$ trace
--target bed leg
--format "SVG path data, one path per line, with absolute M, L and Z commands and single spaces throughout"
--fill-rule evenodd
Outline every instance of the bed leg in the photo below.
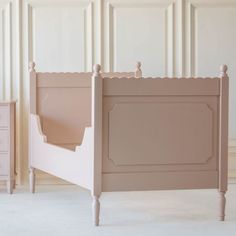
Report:
M 35 169 L 32 167 L 30 167 L 29 172 L 29 180 L 30 188 L 30 192 L 33 193 L 35 192 Z
M 220 191 L 220 221 L 224 221 L 225 219 L 225 212 L 226 200 L 226 196 L 225 198 L 226 191 Z
M 94 226 L 98 226 L 99 224 L 99 220 L 100 208 L 100 204 L 99 197 L 101 196 L 93 196 L 92 208 L 93 214 L 93 218 Z

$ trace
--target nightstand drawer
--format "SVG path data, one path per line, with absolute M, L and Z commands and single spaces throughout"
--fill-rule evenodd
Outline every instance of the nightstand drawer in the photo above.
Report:
M 0 171 L 0 176 L 4 176 L 9 175 L 9 167 L 8 158 L 6 157 L 7 158 L 2 158 L 1 156 L 2 156 L 4 155 L 0 155 Z
M 12 193 L 14 185 L 15 175 L 15 101 L 1 101 L 0 104 L 0 178 L 1 182 L 3 180 L 7 182 L 7 191 L 8 193 Z
M 8 152 L 9 150 L 9 131 L 7 130 L 0 130 L 0 151 L 4 152 Z
M 0 128 L 1 126 L 4 127 L 8 127 L 9 125 L 9 119 L 10 121 L 9 116 L 9 106 L 0 106 Z

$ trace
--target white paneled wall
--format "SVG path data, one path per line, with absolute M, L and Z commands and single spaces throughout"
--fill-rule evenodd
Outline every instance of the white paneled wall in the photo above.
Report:
M 213 76 L 217 73 L 218 65 L 222 64 L 226 64 L 229 66 L 230 86 L 230 138 L 236 138 L 236 112 L 236 95 L 235 91 L 236 87 L 236 49 L 235 45 L 236 39 L 236 29 L 235 25 L 236 21 L 236 1 L 227 1 L 223 0 L 213 1 L 214 0 L 208 1 L 193 0 L 187 1 L 188 29 L 188 37 L 187 41 L 189 42 L 188 53 L 188 74 L 193 75 L 198 75 L 203 76 L 208 75 Z
M 41 71 L 90 71 L 93 61 L 93 56 L 92 33 L 93 29 L 92 18 L 92 3 L 88 1 L 84 2 L 76 1 L 78 2 L 70 2 L 66 0 L 58 3 L 55 1 L 49 1 L 27 2 L 25 6 L 27 13 L 26 20 L 29 25 L 27 33 L 29 42 L 29 55 L 30 59 L 37 62 L 37 69 Z
M 230 174 L 236 176 L 236 119 L 236 81 L 236 0 L 0 0 L 0 98 L 18 98 L 18 116 L 17 120 L 18 128 L 18 159 L 19 179 L 27 179 L 27 137 L 28 130 L 27 126 L 28 118 L 28 61 L 36 61 L 36 69 L 40 71 L 91 71 L 93 63 L 100 63 L 105 71 L 132 71 L 136 61 L 142 61 L 144 76 L 216 76 L 219 72 L 219 64 L 229 64 L 230 86 L 230 157 Z
M 13 2 L 11 1 L 5 1 L 0 3 L 0 68 L 1 74 L 0 73 L 1 83 L 0 81 L 1 88 L 1 92 L 0 97 L 8 99 L 11 98 L 11 94 L 12 90 L 11 88 L 12 80 L 12 55 L 12 50 L 13 30 L 12 32 L 13 25 L 11 21 L 12 21 L 12 7 Z
M 111 71 L 129 71 L 133 69 L 133 65 L 135 61 L 142 61 L 143 67 L 144 75 L 153 76 L 158 75 L 163 76 L 168 75 L 172 76 L 174 72 L 173 69 L 173 61 L 174 19 L 174 1 L 152 1 L 152 2 L 141 0 L 143 1 L 123 1 L 117 0 L 115 1 L 105 1 L 104 6 L 104 38 L 105 44 L 104 48 L 105 60 L 105 69 Z

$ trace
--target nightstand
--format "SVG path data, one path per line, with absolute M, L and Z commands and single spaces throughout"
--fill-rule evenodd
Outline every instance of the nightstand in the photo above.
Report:
M 12 193 L 15 186 L 15 105 L 16 101 L 1 101 L 0 104 L 0 180 L 5 180 L 7 184 L 7 189 L 8 193 Z

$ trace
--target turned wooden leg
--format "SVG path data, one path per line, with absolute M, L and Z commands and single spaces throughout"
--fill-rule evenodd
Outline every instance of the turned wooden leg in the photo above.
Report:
M 226 196 L 225 198 L 226 191 L 220 191 L 220 221 L 224 221 L 225 219 L 225 212 L 226 200 Z
M 30 192 L 33 193 L 35 192 L 35 169 L 32 167 L 30 167 L 29 172 L 29 180 L 30 188 Z
M 7 191 L 10 195 L 11 194 L 13 193 L 14 181 L 15 180 L 8 180 L 7 183 Z
M 95 226 L 98 226 L 99 225 L 99 221 L 100 207 L 99 196 L 93 196 L 92 211 L 93 209 L 93 221 Z

